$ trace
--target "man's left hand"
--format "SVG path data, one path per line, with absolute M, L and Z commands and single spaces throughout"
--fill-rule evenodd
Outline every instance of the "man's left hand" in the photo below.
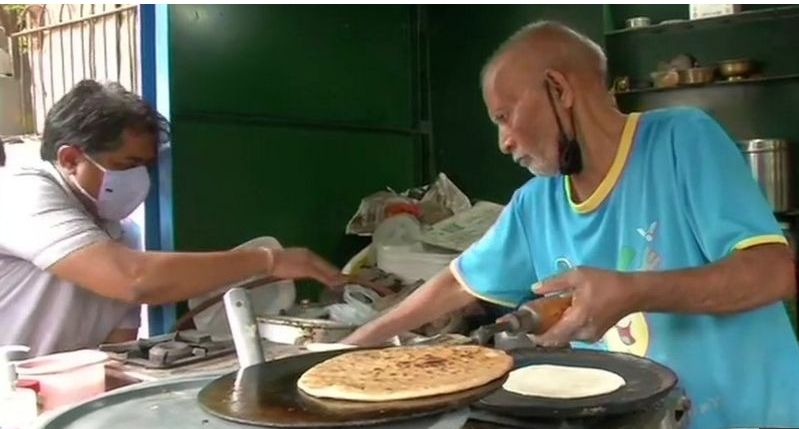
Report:
M 572 306 L 565 311 L 561 320 L 546 332 L 534 338 L 536 343 L 543 346 L 552 347 L 562 346 L 573 340 L 596 342 L 615 324 L 626 315 L 636 311 L 636 289 L 631 275 L 623 273 L 592 268 L 580 267 L 556 277 L 544 281 L 534 286 L 534 292 L 541 295 L 556 293 L 572 293 Z

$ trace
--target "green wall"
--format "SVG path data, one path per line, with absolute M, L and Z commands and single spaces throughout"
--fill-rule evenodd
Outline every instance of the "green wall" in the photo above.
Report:
M 579 30 L 601 44 L 603 36 L 603 11 L 600 5 L 443 5 L 430 7 L 430 52 L 432 111 L 436 161 L 437 167 L 446 173 L 471 197 L 504 203 L 509 199 L 512 192 L 530 178 L 529 172 L 515 165 L 510 158 L 500 153 L 497 144 L 497 130 L 487 117 L 480 90 L 479 73 L 484 63 L 500 43 L 525 24 L 542 19 L 558 20 Z
M 170 7 L 171 94 L 173 129 L 173 219 L 175 249 L 199 250 L 233 246 L 255 235 L 274 234 L 287 245 L 306 245 L 341 264 L 365 241 L 343 235 L 344 226 L 362 196 L 389 186 L 397 190 L 426 182 L 434 171 L 445 171 L 472 197 L 504 202 L 529 176 L 496 150 L 496 130 L 485 115 L 477 78 L 482 64 L 499 43 L 524 24 L 544 17 L 568 23 L 601 41 L 602 6 L 385 6 L 181 5 Z M 430 138 L 435 138 L 435 154 L 430 150 Z
M 232 246 L 258 234 L 274 234 L 287 245 L 306 245 L 341 264 L 365 241 L 343 236 L 343 228 L 362 196 L 390 185 L 397 190 L 426 182 L 434 171 L 444 171 L 472 197 L 504 202 L 529 176 L 496 150 L 496 130 L 485 115 L 478 80 L 481 65 L 499 43 L 524 24 L 543 18 L 561 20 L 602 42 L 602 6 L 512 5 L 482 6 L 388 6 L 180 5 L 170 7 L 171 88 L 173 135 L 174 240 L 176 249 L 212 249 Z
M 688 5 L 482 5 L 382 6 L 184 5 L 170 7 L 172 117 L 174 122 L 173 165 L 175 247 L 181 249 L 204 249 L 232 246 L 256 234 L 275 234 L 289 245 L 306 245 L 342 263 L 361 242 L 343 237 L 343 226 L 362 196 L 387 186 L 399 189 L 425 182 L 434 171 L 445 171 L 469 196 L 503 202 L 530 176 L 497 150 L 496 131 L 486 116 L 479 87 L 479 70 L 498 44 L 524 24 L 540 19 L 555 19 L 571 25 L 607 48 L 612 76 L 646 77 L 659 61 L 687 51 L 705 62 L 744 55 L 759 59 L 767 75 L 799 73 L 799 56 L 784 54 L 799 51 L 798 18 L 788 14 L 779 19 L 750 20 L 742 24 L 719 23 L 701 28 L 614 33 L 631 16 L 646 15 L 654 21 L 687 17 Z M 717 116 L 736 137 L 783 136 L 799 141 L 791 116 L 799 99 L 799 79 L 619 95 L 619 106 L 628 111 L 680 104 L 699 105 Z
M 174 6 L 171 20 L 174 73 L 172 88 L 175 112 L 208 112 L 348 123 L 381 127 L 411 128 L 413 124 L 411 100 L 412 80 L 411 13 L 407 6 L 341 6 L 201 5 L 203 6 Z
M 559 20 L 581 31 L 607 48 L 611 75 L 646 77 L 658 61 L 686 51 L 706 62 L 746 55 L 763 61 L 763 72 L 770 75 L 799 73 L 798 18 L 790 14 L 738 24 L 719 23 L 701 29 L 615 33 L 627 17 L 647 15 L 655 21 L 687 17 L 688 5 L 354 5 L 296 6 L 274 5 L 179 5 L 169 7 L 173 144 L 174 248 L 184 251 L 231 247 L 256 235 L 273 234 L 287 245 L 307 245 L 340 265 L 367 241 L 343 235 L 344 225 L 363 196 L 388 186 L 398 190 L 426 182 L 434 171 L 444 171 L 471 197 L 503 202 L 530 176 L 497 150 L 496 130 L 486 116 L 479 87 L 479 70 L 495 48 L 519 27 L 539 19 Z M 780 136 L 799 141 L 792 117 L 799 102 L 799 79 L 619 95 L 620 108 L 629 111 L 679 104 L 698 105 L 716 115 L 735 137 Z
M 363 6 L 182 5 L 170 7 L 171 88 L 173 131 L 174 248 L 184 250 L 228 248 L 258 235 L 276 235 L 286 246 L 307 246 L 340 264 L 362 245 L 362 240 L 344 237 L 344 226 L 363 196 L 387 186 L 400 189 L 422 183 L 425 158 L 424 134 L 420 129 L 415 9 L 407 6 Z

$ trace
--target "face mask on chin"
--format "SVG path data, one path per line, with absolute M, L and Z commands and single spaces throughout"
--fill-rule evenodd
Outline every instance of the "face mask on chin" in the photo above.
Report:
M 563 127 L 559 116 L 555 107 L 555 103 L 552 86 L 546 79 L 546 90 L 559 131 L 558 143 L 559 165 L 559 170 L 562 175 L 570 175 L 578 173 L 582 170 L 582 159 L 580 147 L 575 137 L 568 138 Z

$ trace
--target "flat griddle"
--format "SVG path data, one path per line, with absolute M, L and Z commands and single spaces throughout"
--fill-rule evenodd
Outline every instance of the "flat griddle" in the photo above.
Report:
M 368 426 L 418 418 L 445 412 L 467 406 L 480 398 L 501 387 L 504 377 L 480 387 L 456 393 L 409 400 L 370 403 L 364 402 L 332 400 L 309 397 L 296 388 L 297 380 L 306 370 L 319 363 L 349 350 L 332 351 L 304 354 L 261 363 L 224 376 L 211 382 L 199 392 L 198 399 L 203 409 L 212 415 L 231 421 L 253 425 L 278 428 L 322 428 Z
M 550 351 L 543 349 L 523 349 L 512 352 L 514 359 L 514 369 L 536 364 L 547 364 L 604 369 L 616 373 L 625 379 L 626 385 L 609 394 L 573 399 L 557 399 L 522 395 L 499 389 L 477 401 L 474 406 L 498 414 L 524 418 L 570 419 L 624 414 L 644 410 L 666 396 L 676 385 L 677 377 L 673 371 L 666 367 L 650 360 L 623 353 L 587 350 L 562 350 Z

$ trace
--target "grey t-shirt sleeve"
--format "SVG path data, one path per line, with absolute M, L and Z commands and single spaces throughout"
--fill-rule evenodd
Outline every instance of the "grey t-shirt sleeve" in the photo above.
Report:
M 110 240 L 109 236 L 95 224 L 90 216 L 75 198 L 53 176 L 43 169 L 28 169 L 0 178 L 0 247 L 4 248 L 5 253 L 30 261 L 42 270 L 46 270 L 55 263 L 77 250 L 95 243 Z
M 142 306 L 138 305 L 131 305 L 129 310 L 116 328 L 119 329 L 138 329 L 141 323 L 140 317 Z

